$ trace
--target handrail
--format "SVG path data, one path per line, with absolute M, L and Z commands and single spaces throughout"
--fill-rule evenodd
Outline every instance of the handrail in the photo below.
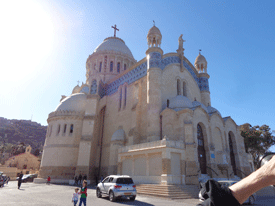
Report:
M 249 176 L 246 174 L 241 170 L 237 168 L 235 169 L 239 171 L 242 173 L 246 176 Z
M 218 176 L 218 175 L 211 167 L 207 166 L 206 167 L 210 169 Z

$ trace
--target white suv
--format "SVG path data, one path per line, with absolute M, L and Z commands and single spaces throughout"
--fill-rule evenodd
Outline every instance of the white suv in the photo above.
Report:
M 136 197 L 136 186 L 130 176 L 122 175 L 111 175 L 107 177 L 104 180 L 98 184 L 96 190 L 96 194 L 98 198 L 102 197 L 102 193 L 109 196 L 109 200 L 113 202 L 114 201 L 118 198 L 124 197 L 128 198 L 129 197 L 131 201 L 134 201 Z

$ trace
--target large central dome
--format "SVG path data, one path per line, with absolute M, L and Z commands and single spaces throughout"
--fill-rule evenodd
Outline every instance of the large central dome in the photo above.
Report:
M 123 40 L 119 38 L 115 37 L 109 37 L 105 39 L 104 40 L 94 51 L 94 53 L 101 51 L 110 51 L 121 52 L 121 53 L 126 55 L 132 58 L 134 58 L 129 48 L 128 48 Z

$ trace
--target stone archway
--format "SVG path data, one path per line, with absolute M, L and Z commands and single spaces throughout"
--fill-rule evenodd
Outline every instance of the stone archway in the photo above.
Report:
M 197 132 L 198 148 L 198 159 L 200 167 L 201 173 L 202 174 L 207 174 L 207 167 L 206 154 L 204 144 L 204 137 L 202 128 L 199 123 L 198 125 L 197 123 Z

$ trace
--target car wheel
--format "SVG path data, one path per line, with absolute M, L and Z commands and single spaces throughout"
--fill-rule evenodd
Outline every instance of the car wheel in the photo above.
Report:
M 109 200 L 112 202 L 116 201 L 115 200 L 114 192 L 112 191 L 110 191 L 109 194 Z
M 101 198 L 102 196 L 101 192 L 99 188 L 97 188 L 96 193 L 97 198 Z
M 255 200 L 253 196 L 250 196 L 249 199 L 249 204 L 254 204 Z
M 132 197 L 130 197 L 130 200 L 133 201 L 135 200 L 136 196 Z

